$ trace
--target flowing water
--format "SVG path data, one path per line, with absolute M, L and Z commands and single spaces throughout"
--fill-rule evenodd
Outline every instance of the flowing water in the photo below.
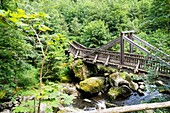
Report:
M 143 96 L 140 96 L 137 92 L 133 92 L 133 94 L 127 98 L 126 99 L 121 97 L 119 97 L 114 101 L 110 101 L 107 96 L 107 94 L 103 94 L 95 97 L 89 98 L 79 98 L 75 100 L 74 99 L 73 107 L 81 109 L 85 111 L 92 110 L 101 109 L 105 109 L 107 107 L 106 103 L 108 103 L 112 104 L 116 106 L 133 105 L 139 104 L 143 102 L 147 102 L 152 100 L 156 98 L 166 97 L 170 98 L 170 95 L 168 95 L 160 93 L 156 90 L 151 90 L 149 89 L 154 89 L 155 86 L 154 85 L 152 86 L 147 85 L 146 90 L 146 91 Z

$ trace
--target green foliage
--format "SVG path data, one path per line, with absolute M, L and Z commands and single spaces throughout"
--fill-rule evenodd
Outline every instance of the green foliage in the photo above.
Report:
M 62 91 L 63 87 L 61 85 L 51 82 L 48 83 L 43 85 L 42 90 L 43 91 L 41 96 L 38 95 L 38 91 L 39 90 L 35 89 L 30 90 L 22 91 L 22 96 L 33 95 L 36 97 L 35 103 L 35 106 L 34 106 L 34 100 L 30 100 L 26 102 L 22 102 L 20 106 L 14 108 L 16 109 L 12 112 L 33 112 L 34 110 L 35 109 L 33 108 L 38 105 L 37 99 L 41 98 L 42 99 L 42 103 L 47 105 L 46 112 L 51 112 L 53 111 L 52 107 L 58 107 L 63 105 L 64 106 L 69 105 L 73 102 L 72 99 L 73 101 L 73 96 L 70 96 L 66 94 L 62 93 Z
M 152 2 L 150 10 L 148 19 L 146 20 L 148 20 L 145 25 L 147 29 L 148 33 L 150 31 L 156 31 L 157 29 L 161 29 L 161 30 L 166 32 L 167 34 L 169 31 L 169 26 L 170 28 L 169 22 L 170 22 L 169 18 L 170 18 L 169 8 L 170 4 L 169 0 L 153 0 L 153 2 Z
M 27 112 L 34 112 L 34 102 L 33 100 L 29 100 L 26 102 L 22 102 L 22 105 L 21 105 L 17 107 L 16 106 L 14 112 L 13 110 L 14 113 Z M 36 105 L 39 103 L 37 102 L 35 104 Z
M 35 67 L 32 67 L 28 68 L 29 69 L 22 71 L 24 72 L 19 72 L 17 75 L 17 86 L 27 88 L 25 87 L 30 87 L 36 85 L 38 82 L 38 74 L 39 74 L 37 69 L 33 68 Z
M 107 27 L 103 21 L 99 20 L 100 21 L 93 21 L 89 23 L 87 23 L 89 24 L 85 26 L 83 30 L 83 40 L 82 38 L 81 43 L 88 47 L 94 47 L 92 48 L 99 47 L 107 43 L 107 41 L 111 39 L 111 36 Z
M 5 98 L 13 94 L 17 82 L 20 87 L 25 87 L 28 85 L 32 85 L 37 83 L 36 76 L 42 60 L 41 47 L 44 49 L 48 46 L 49 50 L 47 54 L 47 58 L 45 62 L 45 67 L 43 71 L 43 79 L 50 78 L 50 80 L 60 80 L 64 82 L 69 81 L 69 76 L 70 71 L 68 67 L 69 63 L 72 63 L 72 60 L 68 60 L 64 53 L 68 46 L 68 41 L 76 40 L 89 47 L 99 47 L 114 38 L 119 36 L 120 31 L 133 29 L 146 41 L 170 55 L 169 20 L 169 0 L 129 0 L 127 1 L 121 0 L 53 0 L 5 0 L 1 0 L 0 7 L 0 25 L 1 29 L 0 34 L 0 83 L 0 89 L 5 92 Z M 37 32 L 43 45 L 39 45 L 36 35 L 33 29 Z M 119 50 L 119 45 L 116 45 L 112 50 Z M 125 51 L 128 51 L 128 44 L 125 43 Z M 138 49 L 134 52 L 141 54 L 141 53 Z M 25 83 L 24 81 L 28 79 Z
M 143 32 L 142 32 L 139 34 L 137 35 L 140 37 L 144 40 L 151 44 L 157 48 L 163 51 L 168 54 L 170 54 L 170 42 L 169 44 L 170 40 L 169 35 L 165 32 L 164 32 L 160 29 L 157 30 L 153 32 L 150 32 L 149 35 Z M 155 51 L 154 52 L 155 54 Z
M 70 24 L 70 26 L 71 32 L 70 30 L 71 34 L 71 35 L 78 36 L 81 34 L 82 26 L 81 22 L 80 24 L 78 18 L 75 17 L 75 19 L 74 17 Z
M 0 9 L 7 10 L 11 9 L 9 10 L 15 10 L 17 7 L 17 2 L 14 0 L 0 0 Z

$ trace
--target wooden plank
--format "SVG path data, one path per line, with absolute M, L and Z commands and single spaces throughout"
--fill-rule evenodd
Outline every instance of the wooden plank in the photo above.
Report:
M 74 58 L 76 59 L 77 58 L 80 51 L 78 49 Z
M 138 71 L 139 66 L 140 62 L 138 59 L 138 62 L 134 71 L 134 73 L 137 73 Z
M 104 66 L 107 66 L 110 58 L 110 55 L 108 55 L 105 63 Z
M 98 54 L 96 54 L 94 60 L 93 59 L 93 64 L 97 62 L 96 61 L 98 56 Z

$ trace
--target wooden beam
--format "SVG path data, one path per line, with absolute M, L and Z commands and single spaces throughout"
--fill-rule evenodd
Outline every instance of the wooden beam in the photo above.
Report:
M 121 46 L 120 51 L 120 65 L 123 65 L 124 63 L 124 33 L 121 33 L 120 38 L 120 48 Z
M 130 53 L 133 53 L 133 46 L 130 42 L 129 47 L 130 45 L 129 49 L 130 47 Z M 130 40 L 131 38 L 132 42 L 134 40 L 132 36 L 134 34 L 130 33 L 128 36 Z
M 122 31 L 121 33 L 125 34 L 128 33 L 134 33 L 134 30 L 129 30 L 131 31 Z
M 93 64 L 97 62 L 96 61 L 98 56 L 98 54 L 96 54 L 94 60 L 93 59 Z
M 149 54 L 150 52 L 145 48 L 141 46 L 135 42 L 129 39 L 128 37 L 124 36 L 124 39 L 128 41 L 130 43 L 137 47 L 141 50 Z
M 138 71 L 139 66 L 140 62 L 138 59 L 138 64 L 137 64 L 135 69 L 134 72 L 135 73 L 139 72 Z
M 104 66 L 107 66 L 110 58 L 110 55 L 108 55 L 105 63 Z
M 77 58 L 80 51 L 78 49 L 74 58 L 76 59 Z
M 159 52 L 163 54 L 167 57 L 169 57 L 170 60 L 170 55 L 167 54 L 158 49 L 147 42 L 141 39 L 135 35 L 132 35 L 133 38 L 139 41 L 146 46 L 151 48 L 151 49 Z
M 112 47 L 120 42 L 120 38 L 119 37 L 115 39 L 114 39 L 106 44 L 101 46 L 99 49 L 110 49 L 108 48 Z
M 118 107 L 110 108 L 106 109 L 102 109 L 99 111 L 100 110 L 87 111 L 83 111 L 80 113 L 120 113 L 131 112 L 135 111 L 146 110 L 160 108 L 170 107 L 170 101 L 166 101 L 168 102 L 163 102 L 151 103 L 141 104 L 128 106 Z

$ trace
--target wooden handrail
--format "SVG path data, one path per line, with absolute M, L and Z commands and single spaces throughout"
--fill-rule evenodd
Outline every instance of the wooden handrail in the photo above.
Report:
M 134 33 L 134 30 L 129 30 L 131 31 L 124 31 L 120 32 L 125 34 L 128 33 Z
M 119 37 L 117 38 L 112 40 L 106 44 L 101 46 L 100 49 L 107 49 L 111 47 L 112 47 L 120 42 L 120 38 Z
M 158 49 L 152 45 L 145 41 L 141 39 L 135 35 L 132 35 L 134 39 L 138 40 L 139 41 L 146 46 L 151 48 L 152 50 L 157 51 L 163 54 L 170 59 L 170 55 L 169 55 Z
M 150 52 L 145 48 L 141 46 L 135 42 L 129 39 L 128 37 L 124 36 L 124 39 L 128 41 L 130 43 L 137 47 L 141 50 L 149 54 Z

